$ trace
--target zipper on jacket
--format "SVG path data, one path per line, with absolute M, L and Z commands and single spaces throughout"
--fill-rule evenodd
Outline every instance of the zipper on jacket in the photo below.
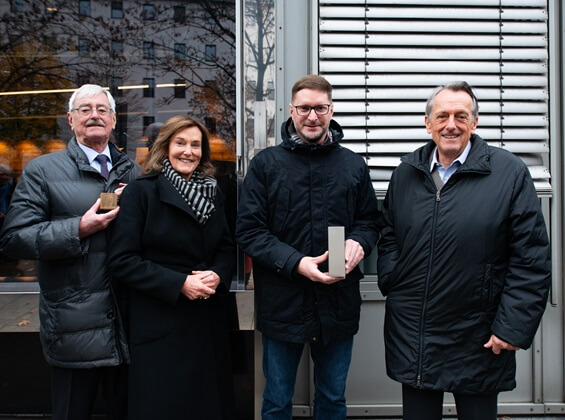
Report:
M 425 317 L 428 298 L 429 286 L 432 268 L 435 244 L 435 238 L 438 208 L 440 199 L 440 191 L 436 190 L 436 202 L 434 206 L 434 210 L 432 224 L 430 250 L 430 254 L 428 262 L 428 267 L 425 285 L 422 307 L 420 318 L 420 326 L 419 349 L 418 366 L 416 387 L 420 389 L 422 382 L 423 347 L 425 324 Z

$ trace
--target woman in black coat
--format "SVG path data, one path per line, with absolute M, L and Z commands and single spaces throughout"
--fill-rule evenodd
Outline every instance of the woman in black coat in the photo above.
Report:
M 214 170 L 210 160 L 209 135 L 203 124 L 183 116 L 172 117 L 162 128 L 142 169 L 143 175 L 127 186 L 120 199 L 120 211 L 113 228 L 109 251 L 110 269 L 114 278 L 128 287 L 127 324 L 131 357 L 129 372 L 129 419 L 234 419 L 234 397 L 225 299 L 235 268 L 235 252 L 224 214 L 223 198 L 212 175 Z

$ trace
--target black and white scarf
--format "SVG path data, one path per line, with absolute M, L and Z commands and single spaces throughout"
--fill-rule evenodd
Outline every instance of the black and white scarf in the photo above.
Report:
M 203 176 L 199 170 L 196 169 L 188 181 L 181 177 L 173 168 L 168 158 L 164 158 L 162 171 L 165 176 L 174 186 L 189 205 L 195 214 L 198 221 L 202 225 L 206 222 L 215 209 L 214 201 L 216 194 L 217 181 L 214 178 Z

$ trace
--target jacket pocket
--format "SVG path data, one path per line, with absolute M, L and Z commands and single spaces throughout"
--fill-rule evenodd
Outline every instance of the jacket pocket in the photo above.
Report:
M 285 224 L 288 214 L 289 210 L 290 194 L 290 189 L 286 185 L 282 185 L 276 194 L 274 211 L 272 213 L 274 214 L 272 226 L 273 226 L 273 233 L 277 234 L 281 232 Z
M 265 283 L 261 288 L 261 294 L 259 301 L 259 307 L 258 309 L 260 316 L 271 321 L 297 323 L 304 323 L 304 291 L 303 287 L 296 287 L 283 285 L 275 283 Z
M 481 303 L 482 307 L 486 309 L 492 301 L 492 289 L 493 285 L 492 266 L 491 264 L 486 264 L 484 270 L 482 282 L 481 297 Z
M 39 308 L 42 327 L 41 336 L 45 350 L 51 359 L 63 362 L 82 362 L 103 359 L 109 357 L 116 357 L 114 346 L 115 333 L 114 328 L 115 309 L 113 299 L 108 289 L 92 292 L 85 291 L 82 286 L 71 286 L 58 290 L 43 292 Z

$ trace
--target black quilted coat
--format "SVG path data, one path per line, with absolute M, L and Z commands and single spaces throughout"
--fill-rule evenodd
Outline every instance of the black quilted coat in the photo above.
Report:
M 127 356 L 127 347 L 124 334 L 120 324 L 114 296 L 106 264 L 106 229 L 82 239 L 79 238 L 79 222 L 81 217 L 94 203 L 101 193 L 115 190 L 122 183 L 128 183 L 134 179 L 140 167 L 110 143 L 113 165 L 107 182 L 89 163 L 74 137 L 69 143 L 66 150 L 39 157 L 28 163 L 16 187 L 0 239 L 0 252 L 10 257 L 37 260 L 38 278 L 41 290 L 39 307 L 40 335 L 45 358 L 50 365 L 66 368 L 86 368 L 119 365 Z

